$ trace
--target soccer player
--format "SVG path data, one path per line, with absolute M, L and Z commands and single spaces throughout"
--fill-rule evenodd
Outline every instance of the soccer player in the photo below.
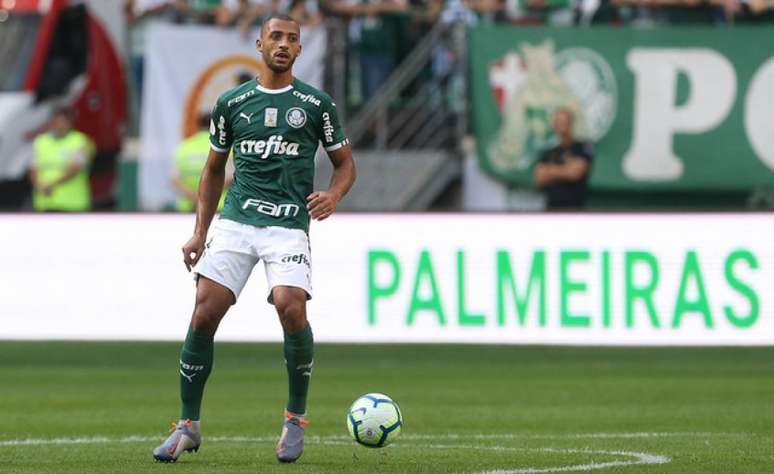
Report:
M 284 354 L 288 374 L 289 394 L 282 431 L 276 449 L 279 462 L 294 462 L 302 455 L 308 389 L 313 363 L 313 334 L 306 317 L 306 301 L 311 298 L 311 261 L 308 232 L 310 218 L 321 220 L 328 218 L 355 181 L 355 168 L 350 148 L 338 119 L 336 107 L 329 96 L 293 77 L 292 66 L 301 49 L 299 24 L 288 16 L 274 14 L 264 22 L 256 46 L 263 59 L 259 76 L 226 92 L 216 101 L 210 125 L 211 148 L 198 191 L 194 236 L 182 247 L 184 264 L 197 280 L 196 304 L 180 358 L 180 392 L 183 412 L 171 435 L 152 452 L 157 461 L 174 462 L 184 451 L 197 451 L 201 443 L 200 409 L 204 387 L 213 364 L 213 337 L 221 320 L 231 305 L 235 303 L 255 264 L 263 259 L 269 287 L 268 302 L 274 305 L 284 331 Z M 323 144 L 335 169 L 328 190 L 313 192 L 314 158 L 319 141 Z M 224 183 L 225 168 L 229 150 L 233 150 L 236 170 L 223 212 L 208 233 Z

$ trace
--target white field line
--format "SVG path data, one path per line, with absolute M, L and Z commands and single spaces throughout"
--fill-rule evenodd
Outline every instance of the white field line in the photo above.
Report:
M 409 440 L 470 440 L 545 439 L 557 440 L 568 439 L 621 439 L 644 438 L 728 436 L 746 435 L 744 433 L 696 432 L 633 432 L 629 433 L 596 433 L 552 434 L 506 433 L 495 434 L 475 433 L 468 434 L 458 433 L 434 434 L 403 434 L 400 439 Z M 157 441 L 164 436 L 150 436 L 134 435 L 122 437 L 94 436 L 90 437 L 36 438 L 0 440 L 0 446 L 51 445 L 86 444 L 101 444 L 115 442 L 140 442 Z M 275 442 L 277 437 L 273 435 L 256 437 L 234 436 L 209 436 L 205 438 L 207 442 L 239 442 L 252 443 Z M 312 443 L 321 443 L 350 440 L 348 436 L 330 435 L 328 436 L 307 436 L 306 441 Z
M 641 452 L 596 450 L 589 449 L 527 448 L 462 444 L 434 444 L 422 445 L 412 444 L 411 447 L 425 449 L 459 449 L 500 451 L 598 455 L 628 458 L 601 462 L 561 466 L 543 467 L 530 467 L 484 471 L 478 474 L 528 474 L 578 472 L 639 465 L 657 465 L 671 462 L 671 458 L 661 455 Z M 480 439 L 584 439 L 645 438 L 726 435 L 726 433 L 702 433 L 676 432 L 655 433 L 642 432 L 638 433 L 594 433 L 553 435 L 507 434 L 460 434 L 451 433 L 439 435 L 404 435 L 402 439 L 415 440 L 429 440 Z M 95 436 L 91 437 L 51 438 L 35 438 L 8 440 L 0 440 L 0 446 L 68 445 L 145 442 L 159 441 L 161 437 L 136 435 L 123 437 Z M 246 437 L 242 436 L 216 436 L 206 438 L 207 442 L 238 442 L 253 443 L 274 442 L 277 436 Z M 351 445 L 346 436 L 308 436 L 306 441 L 311 444 L 334 445 Z
M 641 465 L 655 465 L 666 464 L 672 461 L 670 457 L 651 453 L 624 451 L 611 451 L 584 449 L 537 448 L 533 449 L 525 448 L 524 451 L 548 453 L 577 454 L 600 455 L 623 457 L 628 457 L 630 460 L 616 460 L 604 462 L 595 462 L 584 464 L 561 466 L 556 466 L 537 468 L 529 468 L 499 469 L 479 472 L 478 474 L 534 474 L 545 473 L 578 472 L 607 469 L 614 467 L 621 467 Z

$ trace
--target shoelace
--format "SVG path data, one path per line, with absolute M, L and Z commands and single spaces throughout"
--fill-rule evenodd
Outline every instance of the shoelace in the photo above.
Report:
M 285 417 L 289 420 L 296 420 L 299 425 L 303 427 L 306 427 L 309 423 L 309 421 L 305 418 L 307 417 L 299 417 L 292 414 L 289 411 L 285 410 Z
M 169 432 L 171 433 L 177 430 L 178 428 L 178 422 L 171 422 L 171 426 Z M 191 420 L 187 419 L 183 422 L 184 427 L 185 426 L 189 426 L 192 424 Z

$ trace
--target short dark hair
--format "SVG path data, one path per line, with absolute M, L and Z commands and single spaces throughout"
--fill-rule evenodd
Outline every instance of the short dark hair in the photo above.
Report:
M 67 105 L 61 105 L 56 107 L 55 106 L 52 116 L 57 117 L 61 116 L 66 118 L 72 121 L 75 117 L 75 110 L 71 106 Z
M 300 25 L 296 19 L 291 16 L 287 14 L 281 13 L 272 13 L 265 19 L 261 25 L 261 34 L 263 33 L 263 29 L 265 25 L 269 23 L 271 20 L 275 19 L 283 21 L 287 21 L 296 23 L 299 27 L 300 31 Z

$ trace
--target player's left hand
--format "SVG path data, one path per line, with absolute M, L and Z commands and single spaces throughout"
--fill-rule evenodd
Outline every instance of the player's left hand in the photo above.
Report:
M 307 208 L 311 217 L 320 221 L 325 219 L 331 215 L 334 212 L 339 201 L 340 197 L 334 193 L 329 191 L 312 192 L 307 198 Z

